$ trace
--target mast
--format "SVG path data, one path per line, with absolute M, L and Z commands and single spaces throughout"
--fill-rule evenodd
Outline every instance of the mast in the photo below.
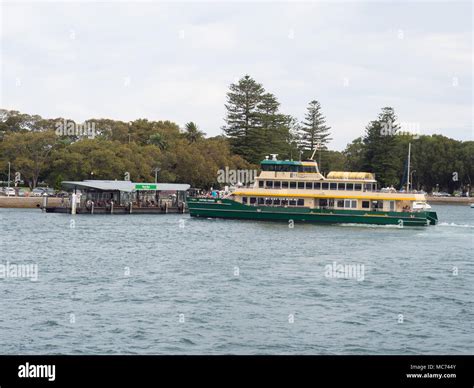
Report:
M 408 152 L 407 172 L 407 192 L 411 191 L 410 190 L 410 167 L 411 147 L 411 143 L 409 143 Z

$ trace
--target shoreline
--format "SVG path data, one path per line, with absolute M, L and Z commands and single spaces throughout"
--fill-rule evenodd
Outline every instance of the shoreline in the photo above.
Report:
M 426 199 L 428 203 L 442 204 L 459 205 L 468 205 L 472 203 L 474 203 L 474 197 L 439 197 L 427 196 Z
M 43 197 L 0 197 L 0 208 L 41 208 L 43 204 Z M 437 197 L 427 196 L 427 202 L 435 204 L 456 205 L 468 205 L 474 202 L 474 197 Z M 62 198 L 52 197 L 48 197 L 48 206 L 60 206 Z
M 5 197 L 1 196 L 0 199 L 0 208 L 41 208 L 43 204 L 43 197 Z M 48 205 L 56 206 L 60 206 L 62 198 L 52 197 L 48 197 Z

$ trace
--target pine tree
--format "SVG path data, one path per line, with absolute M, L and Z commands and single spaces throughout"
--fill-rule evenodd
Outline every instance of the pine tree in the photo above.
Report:
M 288 118 L 286 115 L 279 113 L 279 108 L 280 104 L 272 93 L 265 93 L 258 107 L 258 124 L 257 126 L 259 129 L 257 133 L 258 139 L 257 147 L 261 158 L 266 155 L 273 154 L 278 154 L 282 157 L 287 154 L 288 148 L 287 140 L 289 131 Z
M 377 119 L 369 123 L 366 129 L 366 133 L 363 139 L 365 146 L 365 152 L 362 165 L 364 171 L 375 173 L 377 180 L 384 186 L 395 185 L 399 182 L 398 173 L 396 151 L 396 141 L 395 136 L 400 126 L 396 125 L 397 118 L 392 107 L 384 107 L 379 115 Z
M 309 103 L 305 117 L 305 121 L 303 121 L 300 130 L 300 148 L 310 155 L 319 144 L 319 149 L 327 149 L 327 143 L 331 140 L 329 131 L 330 127 L 326 125 L 326 120 L 321 111 L 321 106 L 319 102 L 314 100 Z
M 261 121 L 261 116 L 258 109 L 259 104 L 261 104 L 265 91 L 262 85 L 258 83 L 247 74 L 235 84 L 230 84 L 230 90 L 227 94 L 227 104 L 225 104 L 227 112 L 225 120 L 227 125 L 223 127 L 223 131 L 228 138 L 233 152 L 252 162 L 258 162 L 261 155 L 257 148 L 259 143 L 259 132 Z

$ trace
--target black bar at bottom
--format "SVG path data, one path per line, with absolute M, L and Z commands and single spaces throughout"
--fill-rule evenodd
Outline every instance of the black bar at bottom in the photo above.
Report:
M 259 382 L 265 384 L 291 384 L 301 386 L 325 386 L 434 387 L 474 387 L 474 356 L 221 356 L 69 356 L 0 356 L 0 387 L 5 388 L 30 385 L 51 386 L 88 386 L 100 384 L 137 387 L 142 386 L 168 386 L 174 382 L 180 385 L 184 383 L 193 384 L 217 383 L 223 386 L 240 383 L 246 386 Z

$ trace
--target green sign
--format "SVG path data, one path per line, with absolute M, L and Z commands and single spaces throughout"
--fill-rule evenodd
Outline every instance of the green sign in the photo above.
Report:
M 157 189 L 157 185 L 155 184 L 135 184 L 135 189 L 138 190 L 155 190 Z

